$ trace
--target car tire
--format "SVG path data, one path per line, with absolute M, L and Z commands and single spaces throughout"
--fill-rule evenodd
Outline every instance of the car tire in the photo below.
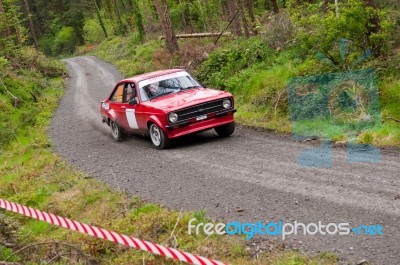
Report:
M 112 135 L 115 141 L 119 142 L 124 140 L 125 136 L 125 135 L 122 130 L 120 125 L 118 125 L 118 123 L 111 121 L 110 124 Z
M 221 137 L 227 137 L 231 135 L 235 130 L 235 124 L 236 123 L 232 122 L 230 123 L 216 127 L 214 128 L 217 134 Z
M 163 130 L 153 123 L 151 123 L 149 127 L 149 131 L 151 140 L 154 147 L 160 150 L 162 149 L 166 149 L 170 147 L 170 140 L 166 135 Z

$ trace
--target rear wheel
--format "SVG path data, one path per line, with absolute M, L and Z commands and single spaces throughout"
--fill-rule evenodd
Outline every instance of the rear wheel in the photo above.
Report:
M 125 135 L 124 134 L 122 131 L 120 126 L 116 123 L 111 121 L 111 125 L 110 125 L 111 127 L 112 135 L 114 139 L 115 140 L 119 142 L 123 140 Z
M 149 128 L 150 136 L 152 142 L 154 146 L 158 149 L 165 149 L 169 147 L 170 145 L 170 140 L 165 134 L 157 125 L 152 123 Z
M 235 124 L 236 123 L 232 122 L 230 123 L 216 127 L 214 128 L 217 133 L 220 137 L 227 137 L 231 135 L 235 130 Z

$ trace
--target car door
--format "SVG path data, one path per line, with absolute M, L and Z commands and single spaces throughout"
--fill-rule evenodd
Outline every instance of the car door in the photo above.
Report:
M 128 82 L 124 84 L 124 88 L 123 103 L 121 107 L 125 110 L 125 118 L 127 122 L 127 130 L 134 132 L 137 132 L 139 129 L 139 127 L 137 119 L 137 115 L 138 101 L 136 87 L 134 83 L 132 83 Z M 133 104 L 132 105 L 132 100 L 133 100 L 137 101 Z
M 127 122 L 126 113 L 126 103 L 124 103 L 125 87 L 126 83 L 118 83 L 114 90 L 109 102 L 110 102 L 110 110 L 114 112 L 114 116 L 115 118 L 114 122 L 117 122 L 120 126 L 126 130 L 129 129 L 128 120 Z

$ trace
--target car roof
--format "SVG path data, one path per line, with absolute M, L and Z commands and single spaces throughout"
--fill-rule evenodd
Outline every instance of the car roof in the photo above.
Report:
M 183 69 L 169 69 L 165 70 L 161 70 L 152 72 L 150 72 L 138 75 L 128 78 L 122 80 L 119 82 L 138 82 L 151 78 L 164 75 L 182 71 L 186 71 Z

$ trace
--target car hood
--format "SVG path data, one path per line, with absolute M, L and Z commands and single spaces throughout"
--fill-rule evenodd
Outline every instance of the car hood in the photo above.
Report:
M 171 111 L 187 107 L 205 102 L 231 96 L 231 94 L 226 92 L 211 89 L 204 88 L 192 89 L 184 91 L 177 93 L 165 95 L 150 101 L 144 102 L 150 106 L 168 111 Z

